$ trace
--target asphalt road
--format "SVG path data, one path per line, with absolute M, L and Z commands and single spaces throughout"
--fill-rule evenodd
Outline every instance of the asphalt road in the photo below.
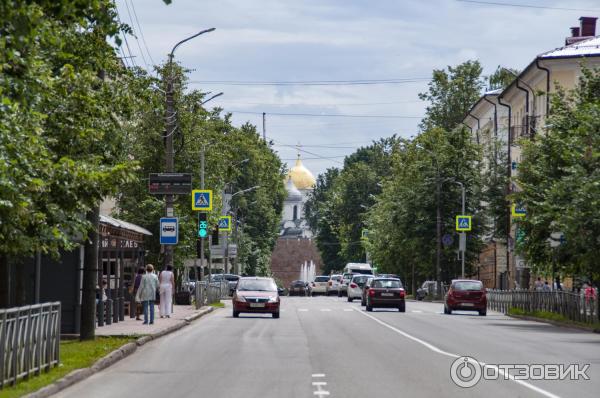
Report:
M 598 397 L 600 389 L 600 335 L 513 319 L 491 312 L 485 317 L 464 313 L 443 315 L 441 304 L 408 301 L 406 314 L 389 309 L 368 313 L 358 305 L 336 297 L 294 298 L 283 297 L 281 319 L 274 319 L 267 315 L 242 315 L 237 319 L 232 318 L 230 308 L 218 311 L 175 333 L 141 347 L 136 353 L 113 366 L 62 392 L 58 397 L 124 397 L 128 398 L 223 397 L 459 397 Z M 589 380 L 537 381 L 501 380 L 482 380 L 471 388 L 459 388 L 450 378 L 451 366 L 456 357 L 468 355 L 485 364 L 589 364 Z

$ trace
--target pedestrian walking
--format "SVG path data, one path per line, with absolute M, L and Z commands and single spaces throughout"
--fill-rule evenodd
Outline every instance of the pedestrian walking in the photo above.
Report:
M 589 304 L 589 302 L 596 299 L 596 291 L 592 285 L 591 284 L 586 286 L 584 293 L 585 299 L 587 304 Z
M 172 311 L 172 299 L 175 288 L 174 276 L 173 269 L 172 265 L 167 265 L 166 270 L 161 271 L 158 278 L 160 283 L 159 285 L 160 299 L 160 303 L 159 307 L 160 317 L 163 318 L 163 317 L 170 318 Z
M 542 282 L 540 277 L 538 277 L 534 284 L 534 287 L 536 291 L 542 291 L 543 289 L 543 282 Z
M 141 320 L 140 316 L 142 313 L 142 303 L 135 299 L 137 297 L 137 293 L 139 289 L 143 276 L 145 273 L 145 267 L 139 267 L 133 283 L 131 292 L 133 299 L 134 297 L 135 304 L 136 320 Z
M 148 264 L 146 267 L 146 271 L 141 280 L 139 288 L 136 295 L 136 300 L 142 303 L 143 308 L 144 320 L 143 324 L 154 324 L 154 304 L 156 297 L 156 293 L 158 289 L 158 279 L 154 272 L 154 268 L 152 264 Z

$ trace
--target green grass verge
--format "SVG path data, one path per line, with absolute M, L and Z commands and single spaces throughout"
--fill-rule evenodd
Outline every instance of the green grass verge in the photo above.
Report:
M 19 397 L 37 390 L 54 382 L 74 370 L 91 366 L 94 362 L 127 343 L 133 341 L 134 337 L 99 337 L 92 341 L 67 340 L 60 343 L 60 351 L 61 364 L 57 367 L 53 368 L 47 373 L 42 372 L 39 376 L 33 376 L 29 379 L 18 382 L 16 386 L 12 387 L 6 387 L 0 391 L 0 398 L 8 398 Z
M 560 314 L 547 311 L 535 311 L 529 312 L 518 308 L 509 308 L 508 313 L 510 315 L 525 316 L 530 317 L 537 318 L 541 320 L 547 320 L 563 324 L 566 326 L 572 325 L 585 327 L 591 330 L 600 330 L 600 323 L 588 324 L 590 323 L 579 322 L 573 321 Z
M 225 306 L 225 304 L 221 302 L 216 302 L 209 305 L 215 308 L 224 308 Z

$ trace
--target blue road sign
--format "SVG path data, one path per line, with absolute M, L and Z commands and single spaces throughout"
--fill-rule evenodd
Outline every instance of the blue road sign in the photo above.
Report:
M 448 246 L 452 245 L 453 241 L 453 236 L 450 234 L 445 234 L 442 238 L 442 242 L 444 246 Z
M 192 190 L 192 210 L 203 211 L 211 211 L 213 206 L 212 205 L 212 190 Z
M 178 218 L 174 217 L 165 217 L 160 219 L 160 244 L 167 245 L 176 245 L 178 242 Z
M 513 204 L 512 207 L 512 216 L 515 217 L 525 217 L 527 212 L 525 207 L 521 205 Z
M 457 215 L 456 218 L 456 230 L 460 232 L 467 231 L 471 231 L 472 227 L 471 226 L 471 218 L 473 217 L 466 215 Z
M 218 223 L 218 226 L 219 232 L 230 232 L 232 225 L 232 221 L 231 223 L 232 217 L 230 216 L 220 216 Z

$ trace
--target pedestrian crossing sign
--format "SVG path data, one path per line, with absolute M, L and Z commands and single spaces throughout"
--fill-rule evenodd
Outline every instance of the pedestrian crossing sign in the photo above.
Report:
M 192 190 L 192 210 L 203 211 L 211 211 L 213 206 L 212 205 L 212 190 Z
M 462 232 L 467 231 L 471 231 L 472 227 L 471 223 L 472 217 L 473 216 L 463 215 L 457 215 L 456 218 L 456 231 Z
M 219 232 L 229 232 L 231 231 L 232 223 L 232 217 L 230 216 L 220 216 L 218 223 L 218 226 Z

